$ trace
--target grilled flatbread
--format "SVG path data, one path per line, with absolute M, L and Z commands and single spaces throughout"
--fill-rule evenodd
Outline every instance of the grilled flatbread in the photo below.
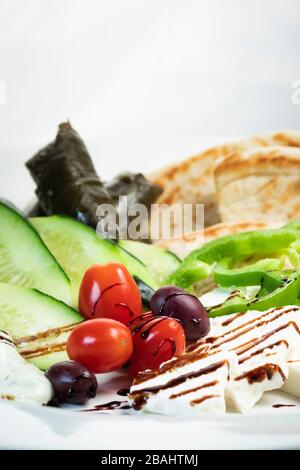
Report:
M 203 244 L 223 236 L 232 235 L 238 233 L 256 230 L 261 230 L 280 227 L 280 224 L 272 222 L 257 222 L 253 221 L 250 222 L 221 223 L 207 228 L 203 231 L 195 232 L 191 234 L 183 236 L 182 239 L 176 239 L 165 241 L 160 241 L 155 244 L 176 254 L 179 258 L 183 259 L 192 251 L 198 248 Z
M 300 132 L 292 131 L 283 131 L 267 135 L 250 138 L 212 148 L 200 154 L 147 176 L 151 180 L 165 189 L 157 201 L 161 204 L 169 204 L 180 203 L 205 204 L 205 226 L 209 226 L 220 222 L 221 218 L 218 210 L 214 177 L 214 168 L 233 153 L 240 152 L 259 147 L 279 146 L 300 147 Z M 239 217 L 239 221 L 245 218 Z
M 217 198 L 222 221 L 232 223 L 241 220 L 246 221 L 250 220 L 278 222 L 282 224 L 300 216 L 300 147 L 279 147 L 257 148 L 242 152 L 237 152 L 218 165 L 215 170 L 215 179 L 217 191 Z

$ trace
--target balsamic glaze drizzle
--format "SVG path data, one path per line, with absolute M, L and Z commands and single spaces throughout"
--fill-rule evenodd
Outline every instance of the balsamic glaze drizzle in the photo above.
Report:
M 124 388 L 122 389 L 121 389 L 117 391 L 117 395 L 122 396 L 128 396 L 130 392 L 130 389 L 128 388 Z
M 112 401 L 107 403 L 96 405 L 93 408 L 80 410 L 80 411 L 85 412 L 98 412 L 102 411 L 121 410 L 126 410 L 131 409 L 131 407 L 128 403 L 127 401 L 119 401 L 115 400 L 117 401 Z
M 169 380 L 166 384 L 150 387 L 148 387 L 131 392 L 131 397 L 133 400 L 132 406 L 135 410 L 139 410 L 146 402 L 150 394 L 156 394 L 162 390 L 166 390 L 180 385 L 190 379 L 196 378 L 204 375 L 209 374 L 214 372 L 226 364 L 228 364 L 227 360 L 224 360 L 200 369 L 197 371 L 188 373 L 173 379 Z
M 92 316 L 94 316 L 96 313 L 96 311 L 98 304 L 105 293 L 113 288 L 117 286 L 123 285 L 125 283 L 121 282 L 116 282 L 109 286 L 108 286 L 100 292 L 99 298 L 96 301 L 93 308 L 93 312 Z
M 13 341 L 12 341 L 7 333 L 3 331 L 0 331 L 0 342 L 4 343 L 11 346 L 15 346 L 14 345 Z
M 292 404 L 275 404 L 271 406 L 276 409 L 287 407 L 286 408 L 296 407 L 296 405 Z

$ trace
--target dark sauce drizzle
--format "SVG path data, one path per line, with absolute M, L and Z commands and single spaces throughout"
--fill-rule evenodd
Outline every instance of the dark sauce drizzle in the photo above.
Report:
M 221 395 L 208 395 L 203 397 L 202 397 L 198 399 L 193 400 L 190 402 L 192 406 L 198 405 L 209 399 L 213 398 L 217 398 Z
M 267 349 L 272 349 L 275 347 L 282 345 L 286 345 L 287 348 L 288 346 L 288 345 L 287 341 L 283 340 L 281 340 L 277 342 L 262 348 L 255 351 L 242 359 L 239 360 L 239 364 L 243 364 L 243 363 L 248 361 L 249 360 L 253 357 L 257 355 L 261 354 Z
M 117 395 L 125 397 L 129 395 L 130 391 L 130 389 L 128 388 L 122 388 L 124 389 L 119 389 L 121 390 L 117 391 Z
M 245 379 L 247 379 L 249 384 L 257 383 L 262 382 L 267 378 L 270 381 L 275 373 L 279 373 L 283 380 L 283 382 L 286 378 L 284 374 L 279 366 L 275 364 L 266 364 L 264 365 L 256 368 L 246 372 L 239 376 L 235 378 L 235 381 L 239 381 Z
M 2 342 L 8 345 L 13 346 L 14 346 L 14 343 L 13 342 L 4 331 L 0 331 L 0 342 Z
M 138 316 L 138 317 L 131 321 L 129 326 L 132 328 L 132 333 L 135 334 L 139 332 L 143 327 L 149 323 L 154 320 L 152 313 L 146 313 L 144 314 Z M 137 324 L 138 325 L 134 326 L 136 322 Z
M 198 301 L 198 298 L 194 295 L 189 293 L 181 292 L 174 292 L 166 297 L 162 303 L 159 309 L 158 315 L 162 315 L 166 304 L 170 298 L 180 296 L 184 296 L 193 297 L 197 299 Z
M 210 382 L 194 388 L 192 389 L 185 390 L 181 392 L 174 394 L 173 394 L 168 398 L 172 399 L 175 399 L 195 392 L 203 389 L 212 387 L 218 384 L 220 382 L 216 381 L 211 381 L 213 382 Z
M 93 316 L 95 315 L 97 306 L 101 299 L 104 294 L 108 291 L 117 286 L 123 285 L 125 283 L 121 282 L 118 282 L 113 284 L 109 286 L 108 286 L 104 289 L 100 293 L 99 297 L 95 303 L 93 309 Z
M 167 320 L 167 318 L 162 318 L 164 317 L 160 318 L 154 319 L 153 323 L 148 326 L 141 334 L 142 339 L 146 340 L 149 336 L 153 327 L 157 325 L 162 322 Z
M 130 317 L 133 317 L 134 315 L 133 313 L 127 304 L 123 303 L 118 303 L 114 304 L 114 307 L 121 307 L 127 310 L 129 314 Z
M 142 406 L 146 404 L 148 397 L 152 394 L 156 394 L 163 390 L 175 387 L 184 383 L 189 379 L 191 379 L 214 372 L 227 363 L 226 360 L 211 365 L 207 367 L 199 369 L 198 371 L 188 373 L 176 378 L 172 379 L 165 384 L 146 388 L 131 392 L 131 397 L 133 400 L 132 407 L 136 410 L 141 410 Z
M 201 343 L 197 343 L 190 345 L 187 349 L 188 353 L 195 351 L 199 348 L 202 348 L 206 345 L 211 345 L 212 348 L 218 348 L 219 346 L 238 338 L 243 335 L 250 331 L 255 327 L 259 327 L 273 322 L 279 318 L 295 310 L 295 308 L 291 308 L 279 313 L 270 319 L 262 320 L 264 317 L 268 316 L 276 311 L 278 309 L 273 309 L 272 311 L 268 312 L 261 316 L 258 322 L 256 318 L 249 321 L 231 330 L 226 332 L 222 335 L 218 337 L 210 337 L 205 340 Z M 275 333 L 287 327 L 293 322 L 289 322 L 289 323 L 285 325 L 280 327 L 272 332 L 266 335 L 258 341 L 255 345 L 271 336 Z M 253 341 L 251 341 L 251 345 L 249 348 L 250 350 L 254 346 Z M 245 345 L 241 345 L 237 348 L 240 349 Z M 295 330 L 297 327 L 295 324 Z M 227 335 L 229 337 L 226 339 Z M 245 327 L 249 327 L 245 329 Z
M 271 406 L 276 409 L 287 407 L 286 408 L 296 407 L 296 405 L 292 404 L 275 404 Z
M 237 314 L 233 316 L 232 316 L 223 322 L 222 325 L 223 326 L 225 327 L 228 326 L 235 321 L 235 320 L 244 315 L 244 312 L 242 312 Z
M 153 355 L 154 357 L 158 355 L 160 350 L 163 346 L 165 343 L 169 344 L 171 348 L 171 353 L 172 357 L 173 357 L 176 351 L 176 345 L 175 341 L 170 338 L 164 338 L 160 343 L 157 348 L 153 353 Z
M 154 317 L 151 313 L 147 313 L 139 316 L 131 322 L 131 326 L 133 327 L 132 332 L 134 334 L 138 333 L 140 331 L 145 327 L 148 325 L 148 326 L 141 334 L 142 339 L 146 340 L 148 338 L 152 328 L 162 322 L 168 320 L 168 318 L 166 317 Z M 137 326 L 134 326 L 135 322 L 137 322 Z
M 106 403 L 97 405 L 94 407 L 90 409 L 84 409 L 79 411 L 86 412 L 99 412 L 103 411 L 122 410 L 127 410 L 131 409 L 131 407 L 128 403 L 127 401 L 119 401 L 115 400 L 117 401 L 113 401 Z

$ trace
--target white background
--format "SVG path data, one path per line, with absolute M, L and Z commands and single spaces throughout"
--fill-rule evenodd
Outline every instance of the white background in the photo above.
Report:
M 197 152 L 206 145 L 222 139 L 283 128 L 300 128 L 300 106 L 291 104 L 292 82 L 300 78 L 300 0 L 0 0 L 0 79 L 6 84 L 6 104 L 0 104 L 0 169 L 1 195 L 12 199 L 22 206 L 33 189 L 33 185 L 22 163 L 54 137 L 58 123 L 68 118 L 86 141 L 101 176 L 106 178 L 123 169 L 147 171 Z

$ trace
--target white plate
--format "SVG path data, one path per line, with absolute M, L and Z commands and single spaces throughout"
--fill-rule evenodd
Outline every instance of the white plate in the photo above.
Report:
M 32 406 L 1 401 L 0 406 L 1 422 L 6 424 L 0 427 L 0 449 L 96 449 L 100 450 L 127 449 L 166 449 L 170 450 L 191 449 L 300 449 L 300 402 L 281 392 L 265 394 L 263 399 L 248 416 L 231 413 L 221 417 L 205 416 L 201 420 L 191 419 L 180 419 L 151 414 L 140 415 L 133 411 L 95 412 L 86 412 L 73 407 L 57 408 Z M 117 373 L 99 377 L 99 392 L 96 398 L 90 402 L 86 408 L 90 410 L 96 404 L 101 404 L 116 400 L 125 400 L 114 392 L 127 385 L 128 380 Z M 274 409 L 273 404 L 292 404 L 296 407 Z
M 85 412 L 72 408 L 56 408 L 31 406 L 1 401 L 0 406 L 1 425 L 0 432 L 0 449 L 100 449 L 104 450 L 123 449 L 166 449 L 170 450 L 191 449 L 300 449 L 300 402 L 280 392 L 267 394 L 250 415 L 243 415 L 230 413 L 221 417 L 204 416 L 202 420 L 190 419 L 179 419 L 151 414 L 139 415 L 133 411 L 125 412 Z M 122 385 L 122 380 L 111 379 L 105 385 L 103 377 L 101 378 L 98 397 L 89 404 L 90 409 L 94 403 L 102 403 L 121 398 L 109 392 L 110 388 L 115 390 Z M 273 404 L 295 404 L 295 407 L 274 409 Z
M 73 407 L 58 408 L 29 406 L 10 402 L 0 401 L 1 424 L 0 429 L 0 448 L 6 449 L 171 449 L 300 449 L 300 400 L 296 400 L 280 392 L 266 394 L 250 415 L 229 414 L 221 417 L 204 416 L 201 420 L 169 418 L 157 415 L 139 415 L 134 412 L 83 412 Z M 20 206 L 32 197 L 33 185 L 28 178 L 22 163 L 29 153 L 20 151 L 9 154 L 1 162 L 0 183 L 2 196 L 9 198 Z M 151 153 L 157 158 L 152 158 L 152 167 L 159 166 L 171 160 L 171 153 L 176 154 L 175 148 L 179 148 L 181 157 L 216 142 L 201 138 L 186 140 L 179 138 L 165 143 L 163 148 L 161 140 L 152 141 Z M 100 376 L 98 396 L 87 406 L 125 399 L 115 394 L 118 389 L 126 387 L 127 379 L 119 375 Z M 140 161 L 139 168 L 143 171 L 146 162 L 141 161 L 140 146 L 133 151 L 128 152 L 129 169 L 137 169 L 136 162 Z M 116 162 L 113 169 L 117 172 L 126 166 L 124 160 Z M 296 407 L 273 409 L 273 404 L 292 404 Z M 102 167 L 100 158 L 96 165 L 100 171 Z M 109 174 L 108 167 L 105 172 Z

